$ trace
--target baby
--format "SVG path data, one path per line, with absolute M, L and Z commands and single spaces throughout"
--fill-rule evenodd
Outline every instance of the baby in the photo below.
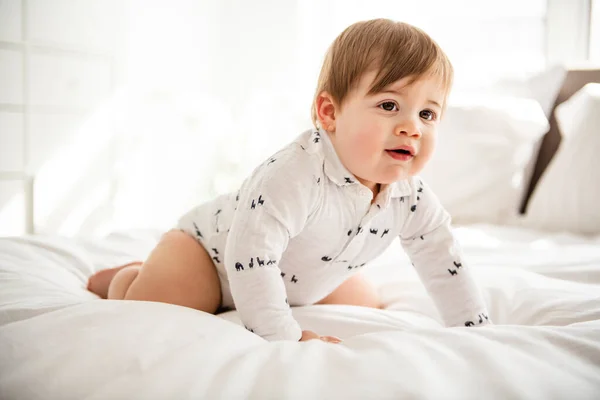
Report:
M 111 299 L 145 300 L 171 303 L 213 313 L 222 308 L 235 308 L 247 329 L 268 340 L 308 340 L 317 338 L 335 343 L 338 339 L 303 330 L 292 315 L 290 307 L 314 304 L 349 304 L 380 308 L 376 291 L 360 274 L 361 269 L 380 254 L 398 237 L 447 326 L 480 326 L 491 324 L 481 293 L 461 255 L 450 226 L 450 218 L 428 186 L 416 176 L 429 160 L 434 150 L 438 124 L 445 108 L 453 77 L 452 66 L 440 47 L 424 32 L 410 25 L 383 19 L 354 23 L 338 36 L 329 49 L 322 67 L 312 108 L 313 129 L 307 131 L 255 169 L 237 192 L 221 196 L 188 212 L 180 219 L 176 229 L 166 233 L 142 265 L 128 265 L 99 272 L 90 278 L 89 289 L 101 296 Z

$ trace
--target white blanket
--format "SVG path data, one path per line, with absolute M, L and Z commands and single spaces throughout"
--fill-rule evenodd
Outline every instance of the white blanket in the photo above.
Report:
M 432 304 L 399 247 L 392 247 L 366 272 L 378 285 L 387 309 L 377 310 L 346 306 L 313 306 L 294 309 L 294 314 L 304 329 L 341 337 L 344 343 L 336 345 L 318 341 L 269 343 L 240 327 L 235 311 L 215 316 L 182 307 L 156 303 L 100 300 L 84 289 L 87 278 L 93 271 L 143 257 L 153 245 L 157 235 L 140 232 L 112 236 L 99 242 L 49 237 L 0 239 L 0 399 L 283 399 L 383 399 L 414 398 L 447 399 L 600 399 L 600 237 L 591 239 L 489 226 L 474 226 L 457 229 L 458 236 L 482 286 L 495 326 L 483 328 L 442 328 Z

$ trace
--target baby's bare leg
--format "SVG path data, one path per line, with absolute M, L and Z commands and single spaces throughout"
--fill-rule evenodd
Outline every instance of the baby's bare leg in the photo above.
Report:
M 137 277 L 143 263 L 139 263 L 135 266 L 126 266 L 118 270 L 109 283 L 107 290 L 107 294 L 106 298 L 111 299 L 124 299 L 129 288 L 133 282 Z M 116 279 L 114 278 L 118 275 L 120 276 Z
M 352 305 L 375 308 L 382 308 L 382 305 L 376 289 L 374 285 L 362 276 L 363 275 L 359 273 L 354 275 L 345 281 L 330 294 L 318 302 L 316 304 L 335 304 Z
M 136 261 L 127 264 L 112 268 L 104 269 L 98 271 L 91 276 L 90 276 L 88 280 L 87 289 L 105 300 L 108 296 L 108 291 L 110 283 L 116 274 L 121 270 L 127 267 L 134 266 L 134 265 L 138 267 L 142 265 L 142 261 Z
M 212 260 L 202 245 L 186 233 L 173 230 L 164 235 L 141 267 L 132 266 L 126 267 L 117 272 L 110 284 L 108 291 L 108 299 L 142 300 L 162 302 L 189 307 L 214 314 L 220 306 L 221 300 L 221 293 L 219 277 Z

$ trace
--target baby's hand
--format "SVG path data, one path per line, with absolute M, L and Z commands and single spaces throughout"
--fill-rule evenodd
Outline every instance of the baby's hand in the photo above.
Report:
M 315 339 L 319 339 L 326 342 L 333 343 L 340 343 L 341 339 L 338 338 L 333 336 L 321 336 L 311 331 L 305 330 L 303 331 L 302 332 L 302 336 L 300 340 L 299 341 L 301 342 L 310 340 Z

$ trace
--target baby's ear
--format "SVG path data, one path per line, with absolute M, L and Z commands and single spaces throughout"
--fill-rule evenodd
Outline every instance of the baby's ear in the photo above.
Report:
M 336 106 L 335 102 L 332 96 L 328 92 L 324 91 L 317 96 L 316 101 L 316 112 L 318 121 L 320 124 L 322 129 L 330 133 L 335 132 L 335 128 Z

